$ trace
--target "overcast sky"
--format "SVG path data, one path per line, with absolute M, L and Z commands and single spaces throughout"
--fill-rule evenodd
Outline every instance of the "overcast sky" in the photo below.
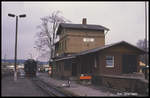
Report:
M 60 10 L 62 13 L 61 15 L 75 23 L 79 24 L 82 20 L 82 18 L 87 18 L 87 23 L 89 24 L 93 24 L 102 25 L 110 29 L 106 36 L 106 44 L 108 44 L 124 40 L 134 45 L 136 45 L 137 41 L 145 38 L 145 3 L 143 2 L 2 2 L 2 55 L 1 55 L 3 59 L 5 54 L 7 59 L 12 59 L 14 58 L 15 34 L 15 22 L 16 22 L 15 18 L 9 17 L 8 18 L 8 13 L 10 13 L 18 15 L 22 14 L 26 14 L 28 16 L 25 18 L 19 18 L 18 35 L 18 59 L 25 59 L 29 58 L 29 53 L 31 53 L 35 56 L 37 56 L 37 51 L 35 51 L 34 47 L 33 49 L 35 40 L 36 39 L 35 35 L 39 30 L 35 27 L 41 23 L 40 18 L 44 16 L 48 16 L 50 14 L 54 11 Z

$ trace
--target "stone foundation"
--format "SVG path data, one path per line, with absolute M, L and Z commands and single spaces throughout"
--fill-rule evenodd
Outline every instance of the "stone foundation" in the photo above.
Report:
M 93 76 L 92 82 L 93 84 L 106 86 L 106 87 L 119 90 L 125 92 L 135 92 L 139 94 L 142 94 L 147 95 L 148 93 L 148 88 L 149 90 L 148 85 L 149 82 L 146 80 L 138 78 L 129 77 L 125 76 L 127 77 L 117 76 L 95 76 L 94 78 Z

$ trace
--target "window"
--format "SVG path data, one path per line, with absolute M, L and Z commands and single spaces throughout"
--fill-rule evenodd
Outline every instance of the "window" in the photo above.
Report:
M 61 51 L 61 41 L 59 44 L 59 51 Z
M 114 56 L 106 56 L 106 67 L 114 67 Z
M 60 43 L 60 51 L 62 51 L 62 40 Z
M 97 61 L 95 57 L 94 62 L 94 68 L 97 68 Z
M 98 69 L 99 65 L 99 59 L 98 55 L 96 55 L 94 61 L 94 68 L 97 69 Z
M 95 39 L 93 38 L 83 38 L 83 42 L 94 42 Z
M 60 51 L 62 51 L 62 40 L 60 43 Z
M 66 43 L 67 44 L 65 39 L 65 49 L 67 49 Z
M 62 42 L 62 52 L 64 49 L 64 39 Z

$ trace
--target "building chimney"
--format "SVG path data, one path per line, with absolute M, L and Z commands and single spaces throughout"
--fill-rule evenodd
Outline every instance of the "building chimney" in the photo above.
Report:
M 86 25 L 87 23 L 86 18 L 83 18 L 82 20 L 82 24 Z

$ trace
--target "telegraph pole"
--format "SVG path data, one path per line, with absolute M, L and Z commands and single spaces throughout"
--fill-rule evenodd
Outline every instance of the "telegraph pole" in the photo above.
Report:
M 147 60 L 148 62 L 147 55 L 148 57 L 147 52 L 148 54 L 147 45 L 147 2 L 145 0 L 145 52 L 146 50 L 145 59 L 146 68 L 145 71 L 145 79 L 147 79 L 147 67 L 148 63 Z

